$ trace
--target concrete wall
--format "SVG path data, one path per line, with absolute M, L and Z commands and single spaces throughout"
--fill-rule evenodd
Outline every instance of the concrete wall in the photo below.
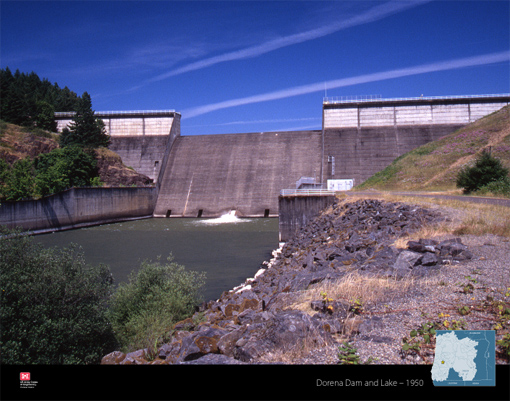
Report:
M 323 123 L 325 129 L 338 128 L 353 128 L 376 127 L 422 125 L 465 125 L 493 112 L 509 104 L 510 100 L 508 96 L 480 98 L 423 99 L 367 101 L 336 103 L 324 103 L 323 110 Z
M 129 111 L 105 112 L 97 111 L 94 115 L 104 122 L 107 133 L 112 137 L 119 136 L 141 136 L 145 135 L 158 136 L 165 136 L 169 135 L 175 116 L 180 118 L 180 114 L 173 111 Z M 70 124 L 75 113 L 73 112 L 60 112 L 55 114 L 55 118 L 57 123 L 57 131 L 60 132 Z
M 278 212 L 278 196 L 281 189 L 295 187 L 296 180 L 303 176 L 315 177 L 318 183 L 320 178 L 321 131 L 300 132 L 279 132 L 178 137 L 172 147 L 164 174 L 154 215 L 160 217 L 196 217 L 200 214 L 204 217 L 215 217 L 236 209 L 238 216 L 263 216 L 268 214 L 275 217 Z
M 417 147 L 440 138 L 464 126 L 465 125 L 431 125 L 413 126 L 350 128 L 324 129 L 324 181 L 331 179 L 355 179 L 356 186 L 377 172 L 385 168 L 397 157 Z
M 285 242 L 292 238 L 301 228 L 305 226 L 323 210 L 334 203 L 337 197 L 333 196 L 279 196 L 278 200 L 279 204 L 279 241 Z
M 110 149 L 117 153 L 122 159 L 124 164 L 149 177 L 157 183 L 164 160 L 176 137 L 180 135 L 180 114 L 172 111 L 133 111 L 131 112 L 96 112 L 95 115 L 103 120 L 107 132 L 111 137 Z M 57 128 L 60 133 L 72 120 L 73 113 L 56 113 Z
M 464 126 L 509 104 L 510 96 L 495 96 L 478 98 L 420 99 L 348 102 L 340 103 L 324 103 L 323 108 L 324 140 L 323 181 L 330 179 L 345 179 L 354 178 L 357 186 L 372 175 L 388 166 L 397 157 L 417 147 L 445 136 Z
M 51 231 L 59 229 L 67 229 L 122 220 L 152 216 L 157 196 L 157 189 L 153 187 L 140 187 L 138 188 L 75 188 L 37 200 L 12 202 L 3 200 L 0 206 L 0 225 L 6 225 L 10 228 L 20 227 L 30 231 Z

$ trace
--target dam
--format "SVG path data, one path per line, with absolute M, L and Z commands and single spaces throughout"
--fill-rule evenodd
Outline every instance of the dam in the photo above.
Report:
M 328 180 L 353 179 L 355 184 L 359 184 L 388 165 L 397 157 L 413 149 L 450 133 L 509 104 L 510 94 L 494 95 L 404 98 L 400 99 L 364 98 L 347 99 L 325 97 L 322 108 L 322 129 L 309 131 L 271 132 L 186 136 L 180 133 L 180 113 L 171 110 L 157 111 L 97 112 L 96 116 L 102 119 L 111 138 L 110 148 L 119 154 L 126 165 L 153 179 L 158 191 L 153 213 L 153 217 L 215 217 L 231 212 L 241 217 L 269 217 L 278 215 L 278 197 L 282 189 L 296 188 L 296 182 L 302 177 L 308 177 L 325 188 Z M 72 120 L 72 113 L 56 113 L 57 127 L 61 130 Z

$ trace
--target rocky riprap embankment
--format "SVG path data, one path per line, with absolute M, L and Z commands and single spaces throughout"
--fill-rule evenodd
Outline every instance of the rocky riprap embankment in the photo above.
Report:
M 328 280 L 336 281 L 353 271 L 370 276 L 390 276 L 398 280 L 406 276 L 425 277 L 438 272 L 443 264 L 471 258 L 471 253 L 458 239 L 440 242 L 429 240 L 409 241 L 407 249 L 398 249 L 392 245 L 396 238 L 413 232 L 423 225 L 438 222 L 444 219 L 438 212 L 417 206 L 373 200 L 361 200 L 354 202 L 340 202 L 311 222 L 279 250 L 272 253 L 275 257 L 251 279 L 233 290 L 223 293 L 219 300 L 207 303 L 192 317 L 176 324 L 173 328 L 172 341 L 158 348 L 155 359 L 149 361 L 147 350 L 140 350 L 126 354 L 117 351 L 105 356 L 101 364 L 221 364 L 258 363 L 266 361 L 267 355 L 282 355 L 296 348 L 314 349 L 335 344 L 335 333 L 341 333 L 347 317 L 353 315 L 353 305 L 337 300 L 330 310 L 322 299 L 311 301 L 311 307 L 316 313 L 312 316 L 300 310 L 290 308 L 296 296 L 313 284 Z

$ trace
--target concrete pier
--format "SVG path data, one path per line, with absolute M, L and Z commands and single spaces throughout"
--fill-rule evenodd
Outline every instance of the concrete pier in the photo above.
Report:
M 312 196 L 279 196 L 278 200 L 279 204 L 279 242 L 285 242 L 292 238 L 296 232 L 305 226 L 323 210 L 334 203 L 337 198 L 333 195 L 314 195 Z

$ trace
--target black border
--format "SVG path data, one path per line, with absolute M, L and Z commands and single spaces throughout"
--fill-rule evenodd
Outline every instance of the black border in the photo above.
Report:
M 195 400 L 271 400 L 341 400 L 351 399 L 362 400 L 401 400 L 405 399 L 420 400 L 450 400 L 454 399 L 473 400 L 510 400 L 510 365 L 496 365 L 496 387 L 434 387 L 431 377 L 431 365 L 364 365 L 356 366 L 334 365 L 147 365 L 141 366 L 115 365 L 77 366 L 1 365 L 1 400 L 174 400 L 178 399 Z M 345 386 L 324 385 L 327 381 L 347 383 L 348 378 L 352 382 L 376 381 L 378 386 Z M 35 388 L 20 388 L 20 372 L 31 372 L 31 381 L 37 382 Z M 423 386 L 407 386 L 407 380 L 423 380 Z M 381 386 L 388 380 L 402 383 L 395 386 Z

